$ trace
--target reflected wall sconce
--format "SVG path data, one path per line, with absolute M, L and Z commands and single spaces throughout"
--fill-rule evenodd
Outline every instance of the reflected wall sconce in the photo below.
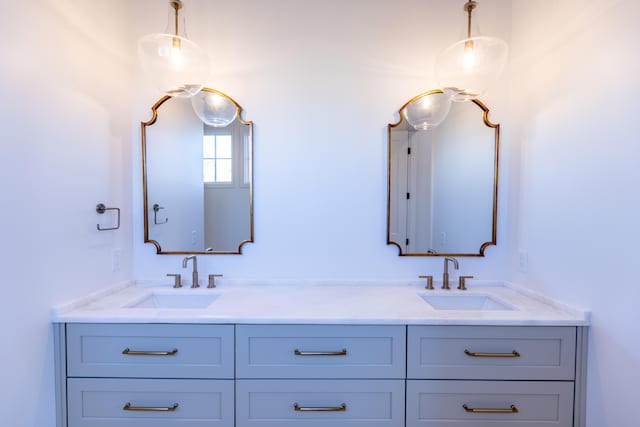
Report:
M 182 1 L 176 0 L 169 2 L 170 8 L 170 22 L 165 33 L 155 33 L 146 35 L 138 40 L 138 55 L 143 69 L 155 86 L 167 95 L 175 97 L 191 97 L 198 93 L 202 88 L 209 72 L 209 59 L 205 51 L 199 46 L 187 38 L 184 19 L 180 27 L 179 11 L 184 7 Z M 174 33 L 168 33 L 171 26 L 171 18 L 173 18 Z
M 445 94 L 449 95 L 453 101 L 466 101 L 475 99 L 484 94 L 489 86 L 497 80 L 504 69 L 508 58 L 508 44 L 503 40 L 495 37 L 477 36 L 471 36 L 472 11 L 477 8 L 477 1 L 469 0 L 464 5 L 464 11 L 468 13 L 467 22 L 467 37 L 451 45 L 445 49 L 437 56 L 435 64 L 435 73 L 438 84 Z

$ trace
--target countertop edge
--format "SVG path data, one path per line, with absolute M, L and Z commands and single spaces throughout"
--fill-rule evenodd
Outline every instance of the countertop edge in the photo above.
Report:
M 157 281 L 135 281 L 131 280 L 117 283 L 109 287 L 52 308 L 51 323 L 158 323 L 215 324 L 319 324 L 390 325 L 541 326 L 588 326 L 590 322 L 590 311 L 578 309 L 553 299 L 541 293 L 512 282 L 484 280 L 474 280 L 472 287 L 480 293 L 492 293 L 499 296 L 514 295 L 515 307 L 518 302 L 530 307 L 528 311 L 521 312 L 522 316 L 481 312 L 433 311 L 414 310 L 405 313 L 396 309 L 373 312 L 366 310 L 348 315 L 349 311 L 325 312 L 312 308 L 307 312 L 294 309 L 287 313 L 267 310 L 247 311 L 246 307 L 239 310 L 232 304 L 226 312 L 218 313 L 202 309 L 176 310 L 156 308 L 142 310 L 125 308 L 121 301 L 133 298 L 140 298 L 141 294 L 152 292 L 152 286 L 165 292 L 172 292 L 171 286 Z M 385 282 L 351 281 L 334 281 L 306 282 L 299 287 L 294 287 L 290 284 L 270 287 L 268 283 L 225 283 L 215 290 L 225 293 L 248 292 L 252 289 L 286 291 L 283 295 L 289 295 L 288 287 L 305 295 L 309 289 L 317 296 L 326 293 L 321 289 L 326 286 L 329 293 L 338 290 L 354 293 L 354 288 L 366 286 L 370 289 L 378 288 L 374 294 L 385 295 Z M 420 282 L 406 281 L 386 281 L 386 289 L 404 288 L 401 293 L 423 292 L 424 287 Z M 202 288 L 196 292 L 215 291 Z M 395 304 L 401 303 L 403 299 L 395 299 Z M 531 299 L 531 305 L 526 303 L 525 299 Z M 388 299 L 379 300 L 386 304 Z

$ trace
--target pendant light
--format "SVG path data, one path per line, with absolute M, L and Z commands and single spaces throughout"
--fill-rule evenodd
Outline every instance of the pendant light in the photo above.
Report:
M 435 74 L 440 88 L 455 101 L 465 101 L 474 99 L 484 94 L 489 86 L 497 80 L 504 69 L 508 58 L 508 46 L 505 41 L 494 37 L 476 36 L 472 37 L 471 32 L 472 12 L 477 6 L 477 2 L 470 0 L 465 3 L 463 10 L 468 13 L 467 26 L 467 38 L 457 42 L 443 50 L 436 58 L 435 67 Z
M 451 104 L 450 96 L 438 90 L 424 93 L 416 97 L 407 103 L 403 110 L 403 114 L 408 123 L 416 130 L 429 130 L 440 124 L 446 117 L 449 111 Z
M 209 71 L 209 60 L 205 51 L 195 43 L 187 39 L 184 26 L 180 29 L 179 24 L 179 12 L 183 6 L 182 1 L 169 1 L 170 6 L 173 11 L 174 25 L 174 34 L 164 33 L 155 33 L 144 36 L 138 41 L 138 53 L 142 67 L 156 87 L 169 96 L 180 97 L 191 97 L 201 90 Z M 180 30 L 184 34 L 180 36 Z

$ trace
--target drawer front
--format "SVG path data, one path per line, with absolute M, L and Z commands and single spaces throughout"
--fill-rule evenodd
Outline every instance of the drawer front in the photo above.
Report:
M 238 380 L 236 387 L 236 427 L 243 427 L 333 427 L 337 426 L 362 427 L 404 427 L 404 407 L 405 381 L 401 380 Z
M 111 379 L 71 378 L 67 380 L 68 402 L 68 427 L 183 427 L 187 425 L 194 427 L 234 427 L 233 405 L 234 399 L 234 387 L 233 380 L 172 380 L 150 379 Z
M 237 325 L 236 330 L 236 373 L 238 378 L 404 378 L 405 372 L 406 330 L 404 326 L 281 325 Z
M 575 375 L 575 350 L 576 330 L 572 327 L 512 327 L 450 326 L 408 326 L 408 342 L 407 377 L 414 379 L 503 379 L 526 380 L 573 380 Z
M 481 427 L 573 427 L 573 382 L 477 381 L 445 381 L 407 380 L 407 427 Z
M 232 325 L 213 325 L 125 324 L 69 324 L 67 328 L 68 377 L 126 377 L 149 378 L 234 378 L 234 331 Z

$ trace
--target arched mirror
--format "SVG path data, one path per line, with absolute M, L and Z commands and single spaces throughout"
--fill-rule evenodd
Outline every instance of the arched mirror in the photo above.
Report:
M 154 244 L 159 254 L 240 254 L 244 243 L 253 242 L 252 123 L 242 120 L 242 110 L 238 103 L 226 95 L 213 89 L 205 88 L 191 99 L 165 96 L 152 106 L 152 119 L 141 123 L 142 139 L 144 226 L 144 242 Z
M 489 109 L 479 100 L 464 102 L 453 102 L 444 121 L 435 127 L 411 126 L 406 117 L 406 109 L 418 102 L 428 103 L 444 95 L 439 89 L 420 94 L 405 104 L 399 111 L 399 122 L 388 125 L 388 188 L 387 243 L 397 246 L 401 256 L 483 256 L 487 246 L 496 244 L 499 131 L 499 125 L 488 121 Z

